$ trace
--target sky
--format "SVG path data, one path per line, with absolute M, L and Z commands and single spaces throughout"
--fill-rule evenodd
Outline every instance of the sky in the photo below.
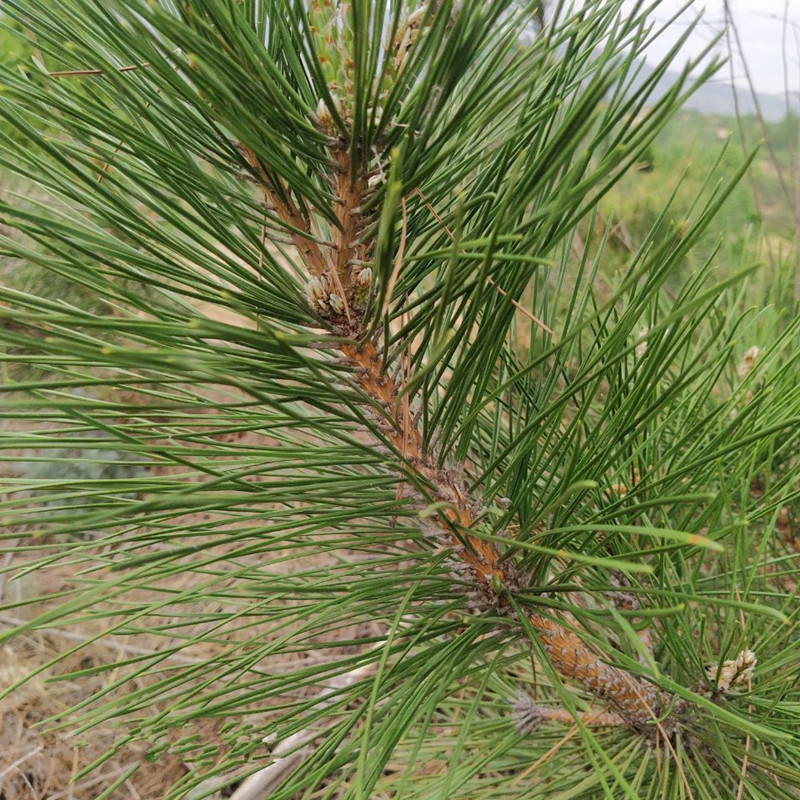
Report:
M 756 91 L 782 95 L 787 89 L 794 94 L 800 92 L 800 0 L 729 0 L 729 6 Z M 665 33 L 662 40 L 653 44 L 648 52 L 648 61 L 664 56 L 682 28 L 699 13 L 703 11 L 703 20 L 686 45 L 686 57 L 699 54 L 714 36 L 725 28 L 724 0 L 694 0 L 689 12 L 673 25 L 671 32 Z M 716 79 L 730 82 L 731 77 L 737 86 L 748 87 L 741 58 L 736 57 L 722 68 Z M 663 0 L 653 16 L 655 20 L 666 22 L 686 4 L 687 0 Z M 723 38 L 721 44 L 724 51 L 727 41 Z M 736 49 L 736 42 L 732 37 L 731 44 Z

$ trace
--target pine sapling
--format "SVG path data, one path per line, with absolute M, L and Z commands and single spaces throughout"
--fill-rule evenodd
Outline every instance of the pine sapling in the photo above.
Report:
M 239 795 L 370 797 L 624 797 L 791 798 L 800 784 L 796 682 L 793 571 L 771 524 L 797 494 L 800 387 L 790 365 L 798 353 L 797 322 L 748 313 L 755 267 L 713 275 L 714 252 L 692 272 L 692 253 L 744 172 L 707 178 L 679 231 L 669 226 L 671 197 L 651 233 L 613 269 L 610 233 L 598 224 L 597 204 L 640 159 L 692 89 L 715 71 L 702 55 L 662 94 L 657 87 L 690 30 L 648 77 L 638 67 L 653 32 L 650 10 L 599 0 L 544 16 L 542 2 L 417 0 L 102 0 L 7 0 L 8 14 L 36 43 L 35 71 L 2 70 L 0 165 L 36 187 L 24 202 L 1 201 L 4 252 L 79 286 L 92 304 L 1 286 L 3 361 L 39 370 L 6 381 L 6 452 L 54 466 L 11 479 L 3 502 L 11 574 L 57 575 L 57 591 L 3 604 L 15 621 L 0 643 L 77 625 L 75 647 L 38 668 L 81 684 L 112 674 L 57 717 L 82 733 L 118 720 L 122 732 L 109 754 L 144 739 L 152 762 L 169 752 L 186 766 L 165 797 L 196 797 L 239 785 Z M 91 462 L 130 461 L 134 468 L 74 481 L 59 470 L 80 461 L 91 435 Z M 118 663 L 74 663 L 79 651 L 95 641 L 122 642 Z M 160 646 L 127 643 L 125 637 L 155 637 Z

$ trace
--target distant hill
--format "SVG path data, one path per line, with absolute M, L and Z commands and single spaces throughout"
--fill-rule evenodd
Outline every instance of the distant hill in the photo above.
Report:
M 735 103 L 732 84 L 719 81 L 705 83 L 685 104 L 686 108 L 699 111 L 705 114 L 733 116 L 737 111 L 736 102 L 738 102 L 738 109 L 740 114 L 754 114 L 759 111 L 767 121 L 777 121 L 784 118 L 787 112 L 787 96 L 777 94 L 757 93 L 755 100 L 750 92 L 737 87 Z M 795 94 L 788 97 L 789 108 L 796 113 L 800 112 L 800 98 Z
M 700 87 L 684 104 L 685 109 L 695 110 L 708 115 L 732 116 L 737 113 L 737 101 L 739 114 L 755 114 L 758 109 L 767 121 L 778 121 L 787 114 L 787 97 L 782 94 L 757 93 L 756 101 L 748 90 L 736 87 L 736 101 L 732 85 L 717 77 Z M 679 72 L 668 70 L 658 85 L 656 97 L 662 94 L 679 78 Z M 800 96 L 795 92 L 788 98 L 791 110 L 796 113 L 800 113 Z M 644 81 L 653 71 L 648 65 L 644 64 L 639 79 Z

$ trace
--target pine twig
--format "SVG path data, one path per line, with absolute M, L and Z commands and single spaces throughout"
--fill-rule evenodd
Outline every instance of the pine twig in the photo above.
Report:
M 311 233 L 309 223 L 289 197 L 287 191 L 279 192 L 274 180 L 267 172 L 253 151 L 242 143 L 237 146 L 245 160 L 254 171 L 268 203 L 275 208 L 278 214 L 287 227 L 292 241 L 304 260 L 306 266 L 314 275 L 324 275 L 329 269 L 328 262 Z
M 349 334 L 353 339 L 338 346 L 341 353 L 352 369 L 356 381 L 373 406 L 382 409 L 381 429 L 387 443 L 400 458 L 402 477 L 413 486 L 426 485 L 431 489 L 433 500 L 444 507 L 432 520 L 431 530 L 440 545 L 453 548 L 452 568 L 474 586 L 469 597 L 478 610 L 501 612 L 528 632 L 532 628 L 557 673 L 578 683 L 607 705 L 627 726 L 651 738 L 672 733 L 675 719 L 658 721 L 666 705 L 657 690 L 650 684 L 602 661 L 572 630 L 552 618 L 533 611 L 526 611 L 522 620 L 510 601 L 515 591 L 526 585 L 526 579 L 509 561 L 502 561 L 498 546 L 473 534 L 480 504 L 470 497 L 458 470 L 441 470 L 430 452 L 426 452 L 418 427 L 399 409 L 395 398 L 404 395 L 405 379 L 394 380 L 382 371 L 382 358 L 373 341 L 357 344 L 366 332 L 362 316 L 351 312 L 346 298 L 351 289 L 351 259 L 366 261 L 371 244 L 361 231 L 359 210 L 368 187 L 367 165 L 351 162 L 351 149 L 342 147 L 338 140 L 331 140 L 332 173 L 329 177 L 340 222 L 329 262 L 314 244 L 302 238 L 300 250 L 309 272 L 309 302 L 318 310 L 331 309 L 340 334 Z M 250 150 L 240 144 L 241 151 L 260 179 L 265 192 L 289 226 L 310 232 L 310 223 L 276 193 L 272 180 Z M 452 234 L 418 188 L 416 192 L 451 238 Z M 334 305 L 333 285 L 342 294 Z M 533 318 L 544 330 L 553 333 L 546 325 Z
M 313 752 L 309 745 L 318 732 L 312 725 L 292 735 L 277 744 L 272 750 L 273 762 L 257 772 L 247 777 L 231 797 L 231 800 L 262 800 L 270 795 L 273 790 L 278 787 L 288 772 L 293 769 Z M 338 691 L 348 687 L 369 675 L 376 665 L 370 663 L 333 678 L 327 684 L 326 688 L 321 692 L 319 701 L 315 704 L 314 709 L 322 709 L 334 702 Z
M 512 717 L 520 733 L 526 734 L 531 733 L 546 723 L 553 722 L 567 724 L 574 724 L 575 718 L 572 714 L 564 709 L 548 707 L 537 703 L 526 693 L 520 691 L 512 707 Z M 613 712 L 601 711 L 589 711 L 578 714 L 578 719 L 585 725 L 597 727 L 611 727 L 624 726 L 626 722 L 622 716 Z

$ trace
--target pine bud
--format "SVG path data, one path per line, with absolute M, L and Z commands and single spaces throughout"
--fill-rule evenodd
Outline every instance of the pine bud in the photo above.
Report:
M 355 286 L 353 299 L 355 306 L 361 309 L 366 308 L 369 298 L 373 281 L 373 273 L 370 267 L 364 267 L 358 273 L 355 278 Z
M 747 685 L 753 674 L 757 661 L 755 654 L 746 648 L 738 654 L 735 659 L 724 661 L 719 671 L 716 664 L 709 667 L 707 671 L 709 680 L 717 682 L 718 692 L 725 693 L 732 689 Z
M 306 285 L 305 292 L 310 306 L 316 311 L 320 313 L 326 313 L 329 307 L 328 302 L 329 290 L 325 276 L 313 276 Z
M 646 338 L 636 346 L 635 351 L 637 358 L 641 358 L 646 354 L 648 343 Z M 641 328 L 640 334 L 640 338 L 646 337 L 649 331 L 649 327 L 646 325 Z
M 757 346 L 753 346 L 748 349 L 742 358 L 737 368 L 737 373 L 740 379 L 742 380 L 746 379 L 754 367 L 757 360 L 760 354 L 760 348 Z
M 334 314 L 340 315 L 344 313 L 345 309 L 345 305 L 344 302 L 340 296 L 334 293 L 331 293 L 328 298 L 329 305 Z
M 525 693 L 519 692 L 512 706 L 511 716 L 518 731 L 523 734 L 531 733 L 540 727 L 547 721 L 543 707 L 536 703 Z

